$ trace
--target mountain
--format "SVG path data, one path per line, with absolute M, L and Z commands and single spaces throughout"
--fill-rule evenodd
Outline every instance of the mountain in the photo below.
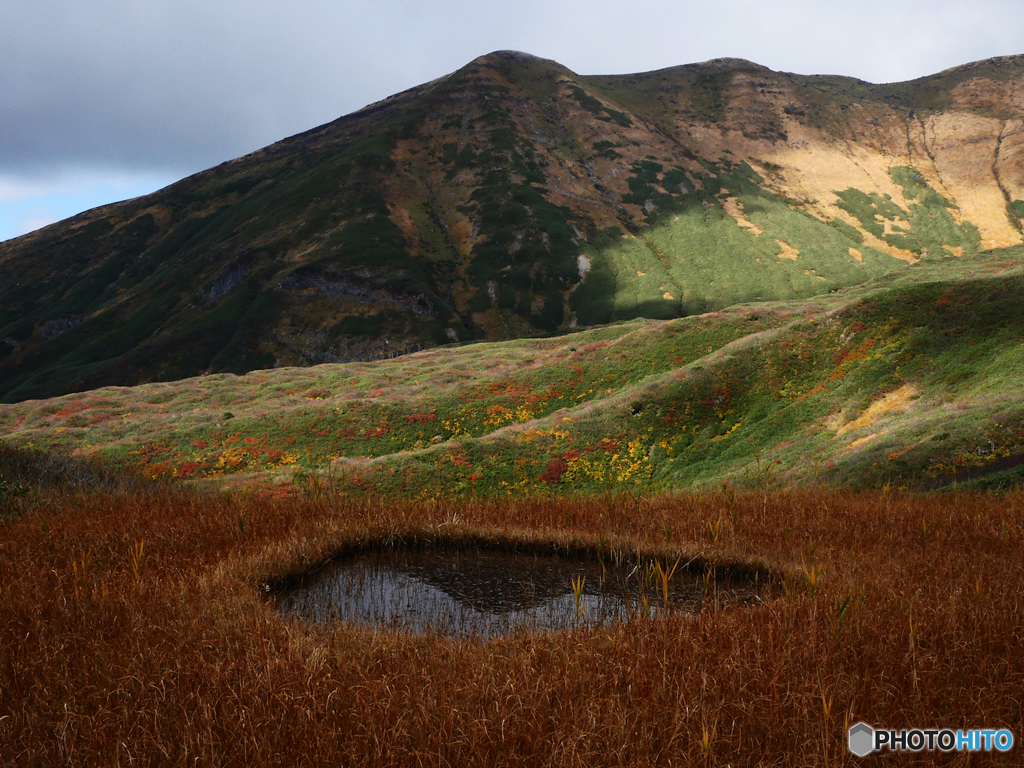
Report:
M 96 209 L 0 245 L 0 398 L 10 403 L 100 387 L 285 366 L 379 359 L 454 342 L 541 336 L 641 317 L 663 319 L 693 315 L 745 302 L 786 300 L 835 292 L 918 262 L 958 267 L 982 252 L 1020 244 L 1024 209 L 1024 56 L 981 61 L 906 83 L 876 85 L 846 77 L 782 74 L 743 60 L 724 59 L 635 75 L 581 76 L 554 62 L 508 51 L 482 56 L 459 71 L 140 198 Z
M 104 388 L 47 399 L 0 405 L 0 445 L 49 451 L 39 455 L 60 468 L 71 458 L 88 458 L 126 478 L 140 474 L 224 490 L 239 486 L 275 493 L 376 493 L 412 498 L 625 492 L 642 495 L 659 490 L 788 487 L 823 483 L 843 487 L 1012 489 L 1024 480 L 1024 245 L 951 261 L 921 261 L 860 285 L 811 298 L 750 304 L 681 319 L 627 321 L 556 336 L 433 349 L 385 360 L 200 376 L 173 382 Z

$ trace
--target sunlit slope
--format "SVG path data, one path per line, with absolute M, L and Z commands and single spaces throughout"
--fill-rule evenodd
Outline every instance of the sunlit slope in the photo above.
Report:
M 732 58 L 637 75 L 591 78 L 527 54 L 500 52 L 477 59 L 459 71 L 136 200 L 100 208 L 0 245 L 0 399 L 10 402 L 96 388 L 274 367 L 388 358 L 450 342 L 535 337 L 639 317 L 666 319 L 712 311 L 740 302 L 787 300 L 825 294 L 918 261 L 956 259 L 1019 242 L 1024 210 L 1020 56 L 981 62 L 909 83 L 877 86 L 847 78 L 792 76 Z
M 603 400 L 482 438 L 436 448 L 427 453 L 372 462 L 382 485 L 423 485 L 437 492 L 456 487 L 482 492 L 563 491 L 571 489 L 714 487 L 724 481 L 741 485 L 828 483 L 933 487 L 964 481 L 1007 487 L 1023 480 L 1024 448 L 1024 320 L 1022 254 L 1016 252 L 1004 260 L 990 260 L 960 280 L 932 280 L 924 273 L 846 300 L 807 304 L 797 319 L 741 337 L 700 360 L 626 388 Z M 746 317 L 753 330 L 764 315 L 750 308 Z M 672 334 L 671 322 L 661 332 Z
M 669 321 L 634 321 L 550 339 L 478 344 L 427 351 L 388 361 L 260 371 L 241 376 L 213 375 L 169 383 L 116 388 L 0 407 L 0 428 L 6 441 L 19 446 L 60 447 L 160 477 L 284 487 L 311 477 L 342 479 L 349 490 L 412 494 L 565 492 L 776 482 L 933 486 L 976 479 L 1011 482 L 1024 451 L 1024 301 L 1024 254 L 1013 248 L 996 256 L 954 259 L 954 265 L 914 265 L 858 288 L 809 300 L 759 304 Z

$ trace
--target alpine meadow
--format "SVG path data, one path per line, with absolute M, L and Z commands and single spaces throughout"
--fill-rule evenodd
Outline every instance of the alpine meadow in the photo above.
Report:
M 503 50 L 476 59 L 460 70 L 142 197 L 94 209 L 0 245 L 0 765 L 856 765 L 846 733 L 858 721 L 884 728 L 1005 729 L 1024 739 L 1024 492 L 1024 55 L 983 60 L 908 82 L 877 85 L 847 77 L 786 74 L 732 58 L 631 75 L 581 76 L 551 60 Z M 363 552 L 423 551 L 496 552 L 624 566 L 639 589 L 624 621 L 599 621 L 583 575 L 558 588 L 573 614 L 569 629 L 520 628 L 495 637 L 297 619 L 278 610 L 274 597 Z M 694 578 L 696 608 L 672 604 L 670 581 Z M 969 751 L 917 752 L 919 762 L 973 765 Z M 481 583 L 455 596 L 466 605 L 496 587 Z

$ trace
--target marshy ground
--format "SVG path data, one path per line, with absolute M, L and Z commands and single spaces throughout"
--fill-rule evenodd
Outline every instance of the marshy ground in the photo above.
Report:
M 694 556 L 686 560 L 612 548 L 602 539 L 594 550 L 559 547 L 555 542 L 505 541 L 488 538 L 450 541 L 444 534 L 424 542 L 421 537 L 395 536 L 352 552 L 343 552 L 323 567 L 303 574 L 273 594 L 277 610 L 297 619 L 327 624 L 341 621 L 372 627 L 464 637 L 492 638 L 524 631 L 564 631 L 640 619 L 654 620 L 679 611 L 698 612 L 709 607 L 756 605 L 771 597 L 771 574 L 754 569 L 716 568 Z
M 1023 734 L 1024 646 L 1024 495 L 909 495 L 812 490 L 680 495 L 397 503 L 378 499 L 308 498 L 192 493 L 155 486 L 110 488 L 101 492 L 49 489 L 9 499 L 0 529 L 0 737 L 5 765 L 354 764 L 377 765 L 814 765 L 848 762 L 845 729 L 860 720 L 888 727 L 1006 728 Z M 550 633 L 523 631 L 490 640 L 288 621 L 265 598 L 262 585 L 315 566 L 342 547 L 383 538 L 443 535 L 572 546 L 597 543 L 701 557 L 712 564 L 750 563 L 779 574 L 778 597 L 754 608 L 722 609 L 710 603 L 700 612 Z M 949 764 L 970 763 L 967 753 L 952 753 Z

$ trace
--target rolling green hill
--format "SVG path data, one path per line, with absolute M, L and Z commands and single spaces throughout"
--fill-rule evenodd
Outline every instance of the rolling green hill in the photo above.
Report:
M 0 406 L 0 438 L 16 447 L 58 449 L 147 473 L 217 487 L 244 485 L 282 492 L 384 493 L 412 497 L 467 494 L 491 496 L 617 491 L 811 484 L 935 488 L 954 483 L 1010 488 L 1024 478 L 1024 250 L 1018 247 L 982 255 L 913 264 L 856 287 L 807 299 L 740 305 L 721 311 L 661 321 L 638 319 L 552 338 L 449 346 L 389 360 L 211 375 L 170 383 L 102 388 L 91 392 Z
M 450 75 L 177 183 L 155 194 L 91 211 L 0 245 L 0 399 L 9 403 L 105 387 L 283 367 L 386 359 L 451 343 L 555 336 L 558 349 L 573 330 L 645 318 L 701 328 L 699 317 L 740 303 L 792 301 L 828 295 L 918 263 L 956 274 L 977 255 L 1019 243 L 1024 201 L 1024 135 L 1018 131 L 1024 57 L 1009 57 L 973 64 L 908 83 L 880 86 L 840 77 L 812 77 L 777 73 L 746 61 L 727 59 L 635 75 L 582 77 L 553 62 L 508 51 L 484 56 Z

